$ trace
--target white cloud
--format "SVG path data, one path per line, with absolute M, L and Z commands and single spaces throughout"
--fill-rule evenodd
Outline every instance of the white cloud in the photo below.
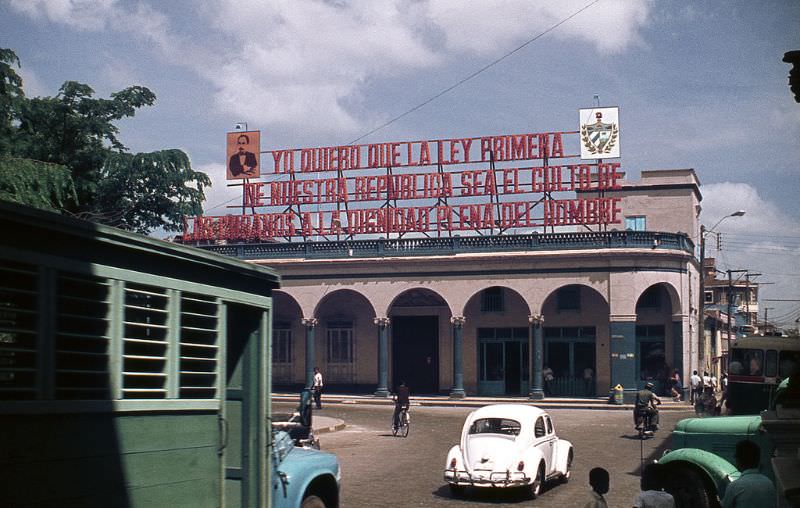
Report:
M 226 168 L 224 164 L 211 163 L 194 167 L 194 170 L 206 173 L 212 181 L 212 186 L 205 188 L 205 193 L 206 199 L 203 205 L 204 214 L 211 215 L 224 215 L 229 213 L 233 213 L 227 206 L 236 204 L 241 202 L 242 190 L 241 186 L 233 187 L 228 187 L 226 179 Z
M 31 98 L 45 96 L 51 96 L 57 93 L 57 89 L 49 89 L 32 69 L 33 68 L 22 66 L 19 68 L 14 68 L 14 71 L 23 79 L 23 89 L 26 97 Z
M 281 124 L 327 134 L 348 135 L 384 119 L 365 118 L 347 105 L 359 104 L 361 92 L 370 81 L 408 75 L 416 71 L 435 72 L 437 68 L 463 61 L 465 75 L 516 47 L 589 4 L 586 0 L 541 3 L 524 0 L 492 0 L 466 3 L 458 0 L 306 1 L 217 0 L 198 9 L 194 20 L 206 18 L 209 27 L 198 27 L 191 39 L 174 35 L 183 20 L 168 18 L 155 4 L 118 2 L 114 0 L 10 0 L 11 7 L 36 19 L 45 19 L 81 30 L 113 30 L 149 44 L 164 60 L 190 67 L 216 87 L 214 103 L 221 112 L 267 127 Z M 639 41 L 638 32 L 648 20 L 653 0 L 606 0 L 593 5 L 545 36 L 566 40 L 577 40 L 603 55 L 616 53 Z M 463 76 L 449 76 L 441 79 L 444 86 Z
M 192 41 L 178 40 L 169 29 L 181 20 L 171 20 L 148 4 L 127 4 L 109 0 L 12 0 L 10 6 L 37 19 L 43 18 L 81 30 L 112 30 L 128 33 L 153 45 L 162 56 L 189 66 L 216 86 L 215 104 L 222 112 L 263 125 L 280 124 L 316 129 L 321 132 L 344 134 L 363 129 L 362 121 L 376 122 L 375 118 L 360 118 L 344 104 L 358 103 L 359 91 L 370 80 L 402 75 L 424 69 L 428 70 L 476 54 L 475 65 L 466 64 L 465 71 L 472 71 L 489 58 L 498 57 L 588 4 L 583 0 L 541 4 L 524 0 L 508 1 L 493 0 L 466 4 L 455 0 L 413 1 L 409 0 L 334 2 L 306 1 L 302 2 L 245 0 L 234 1 L 220 0 L 202 10 L 213 30 Z M 646 22 L 651 6 L 650 0 L 638 1 L 611 0 L 597 3 L 547 36 L 588 42 L 603 54 L 618 52 L 638 40 L 637 31 Z
M 754 187 L 745 183 L 724 182 L 702 186 L 703 208 L 701 219 L 708 229 L 715 226 L 715 232 L 720 234 L 720 249 L 716 248 L 716 235 L 710 233 L 706 238 L 706 257 L 716 257 L 718 269 L 747 270 L 761 275 L 753 279 L 758 282 L 770 282 L 760 287 L 761 316 L 765 306 L 771 308 L 770 315 L 774 317 L 789 316 L 800 304 L 789 302 L 768 302 L 767 299 L 799 299 L 800 293 L 797 289 L 800 279 L 800 221 L 785 213 L 776 205 L 763 199 Z M 745 216 L 720 219 L 738 210 L 745 210 Z M 791 324 L 796 315 L 781 325 Z
M 51 22 L 56 22 L 65 24 L 79 30 L 90 31 L 103 31 L 106 27 L 109 16 L 113 14 L 116 0 L 9 0 L 9 5 L 16 10 L 38 20 L 46 19 Z

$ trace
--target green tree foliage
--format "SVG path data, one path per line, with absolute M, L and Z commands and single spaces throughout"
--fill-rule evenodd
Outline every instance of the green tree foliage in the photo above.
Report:
M 11 145 L 14 130 L 13 125 L 15 118 L 15 113 L 24 97 L 21 78 L 14 72 L 13 64 L 19 65 L 19 61 L 15 53 L 8 49 L 0 48 L 0 153 L 3 153 L 9 149 Z
M 177 230 L 185 215 L 198 215 L 202 213 L 203 187 L 211 183 L 207 175 L 192 170 L 188 157 L 180 150 L 165 150 L 151 153 L 114 153 L 107 158 L 101 172 L 98 184 L 96 204 L 99 210 L 113 211 L 113 216 L 108 217 L 110 223 L 121 228 L 145 233 L 155 228 L 171 224 L 177 226 L 171 230 Z M 196 186 L 188 186 L 185 182 L 194 182 Z
M 8 127 L 0 133 L 0 155 L 34 160 L 67 168 L 71 181 L 51 179 L 54 184 L 60 182 L 66 186 L 57 193 L 43 186 L 30 186 L 31 191 L 40 192 L 37 198 L 58 198 L 49 206 L 92 220 L 143 233 L 161 227 L 171 232 L 182 228 L 182 215 L 200 213 L 204 195 L 204 187 L 211 183 L 207 175 L 193 170 L 186 154 L 178 150 L 166 150 L 150 153 L 130 154 L 118 137 L 119 131 L 114 121 L 133 116 L 139 108 L 155 103 L 155 95 L 146 87 L 132 86 L 112 94 L 109 99 L 96 98 L 90 86 L 72 81 L 65 82 L 55 97 L 24 98 L 21 81 L 14 71 L 13 64 L 19 62 L 13 51 L 0 49 L 0 81 L 9 91 L 6 97 L 0 88 L 0 114 L 4 114 L 0 128 Z M 24 178 L 50 178 L 45 173 L 39 172 Z M 0 189 L 3 185 L 4 173 L 0 173 Z M 24 164 L 19 167 L 21 172 L 30 166 Z M 78 197 L 73 200 L 67 199 L 71 194 Z M 29 204 L 37 206 L 32 199 Z
M 64 166 L 45 163 L 28 159 L 23 159 L 0 156 L 0 200 L 9 201 L 33 206 L 44 209 L 59 210 L 76 203 L 77 197 L 69 170 Z

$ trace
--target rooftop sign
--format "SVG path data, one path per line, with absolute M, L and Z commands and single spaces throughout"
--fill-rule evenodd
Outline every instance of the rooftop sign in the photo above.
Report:
M 619 151 L 617 118 L 604 111 L 589 124 L 581 124 L 580 131 L 549 132 L 277 150 L 262 152 L 257 160 L 246 147 L 259 142 L 256 133 L 228 133 L 228 179 L 241 180 L 243 195 L 238 215 L 190 217 L 186 221 L 183 238 L 187 241 L 267 241 L 300 237 L 345 237 L 415 233 L 427 236 L 439 236 L 457 231 L 501 233 L 510 229 L 530 229 L 574 225 L 601 225 L 621 222 L 620 198 L 606 197 L 602 191 L 620 188 L 621 164 L 602 160 Z M 576 191 L 599 191 L 596 197 L 574 197 Z M 249 135 L 250 144 L 241 149 L 236 144 L 243 134 Z M 595 160 L 581 160 L 578 148 L 588 151 Z

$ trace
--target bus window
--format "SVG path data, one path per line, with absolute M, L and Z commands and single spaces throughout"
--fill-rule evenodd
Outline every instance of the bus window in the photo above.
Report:
M 754 376 L 761 376 L 763 363 L 763 351 L 759 349 L 754 349 L 736 348 L 731 351 L 731 360 L 729 368 L 729 374 L 735 375 Z
M 783 379 L 790 376 L 800 368 L 800 351 L 784 350 L 780 352 L 779 369 L 778 375 Z
M 774 377 L 777 375 L 778 367 L 778 352 L 775 350 L 768 350 L 765 355 L 764 374 L 765 377 Z

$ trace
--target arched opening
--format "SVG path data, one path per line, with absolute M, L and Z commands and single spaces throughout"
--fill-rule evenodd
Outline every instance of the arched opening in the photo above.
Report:
M 651 286 L 644 290 L 638 299 L 636 305 L 636 360 L 637 384 L 640 389 L 648 380 L 656 385 L 656 390 L 659 395 L 668 395 L 668 381 L 674 366 L 671 360 L 675 345 L 672 322 L 673 307 L 672 296 L 668 286 L 662 282 Z
M 328 293 L 317 305 L 314 314 L 318 321 L 315 336 L 316 362 L 322 372 L 326 388 L 357 392 L 374 389 L 374 385 L 377 381 L 377 343 L 376 339 L 377 328 L 373 320 L 376 316 L 373 306 L 365 296 L 353 290 L 343 289 Z
M 561 287 L 552 292 L 545 300 L 542 307 L 542 313 L 544 317 L 543 333 L 544 347 L 544 385 L 545 397 L 591 397 L 598 394 L 598 385 L 606 385 L 610 375 L 607 364 L 598 362 L 597 358 L 608 358 L 608 331 L 609 309 L 608 303 L 602 295 L 592 288 L 584 285 L 573 284 Z
M 445 369 L 440 369 L 440 357 L 445 355 L 440 354 L 440 338 L 447 337 L 449 329 L 450 308 L 442 297 L 434 291 L 423 288 L 415 288 L 404 291 L 396 297 L 387 311 L 391 321 L 391 390 L 404 380 L 413 393 L 438 393 L 443 382 L 448 382 L 439 378 L 443 370 L 449 372 L 449 364 Z
M 477 377 L 477 392 L 481 395 L 522 395 L 530 392 L 530 343 L 528 319 L 530 312 L 529 308 L 523 297 L 513 289 L 499 286 L 493 286 L 481 290 L 472 296 L 465 306 L 464 351 L 473 351 Z
M 282 389 L 293 389 L 295 385 L 302 385 L 304 381 L 304 366 L 305 353 L 304 332 L 301 322 L 302 312 L 298 302 L 290 295 L 281 291 L 273 291 L 272 348 L 271 352 L 272 364 L 272 378 L 273 386 Z

